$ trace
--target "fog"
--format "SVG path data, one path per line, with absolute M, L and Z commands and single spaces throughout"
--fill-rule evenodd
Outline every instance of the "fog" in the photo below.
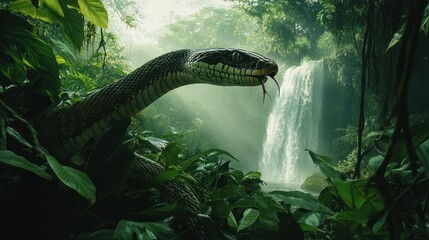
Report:
M 128 27 L 119 19 L 118 15 L 113 14 L 110 23 L 110 29 L 119 35 L 121 43 L 124 47 L 124 57 L 130 61 L 134 68 L 159 55 L 172 50 L 184 48 L 210 48 L 214 47 L 235 48 L 243 48 L 264 54 L 262 44 L 252 44 L 262 42 L 262 35 L 257 32 L 256 24 L 246 19 L 240 18 L 240 13 L 232 8 L 231 4 L 219 0 L 205 1 L 184 1 L 151 0 L 147 1 L 136 1 L 135 7 L 130 7 L 127 11 L 134 12 L 136 27 L 132 28 Z M 240 161 L 231 165 L 244 171 L 257 169 L 257 165 L 261 155 L 267 117 L 273 101 L 268 96 L 263 104 L 262 87 L 222 87 L 202 84 L 182 87 L 171 91 L 153 104 L 159 114 L 164 114 L 171 118 L 175 118 L 174 114 L 167 110 L 169 105 L 177 106 L 186 113 L 189 120 L 198 119 L 202 121 L 201 129 L 204 133 L 204 137 L 212 139 L 212 146 L 228 151 Z M 272 97 L 276 97 L 277 91 L 274 81 L 268 81 L 267 88 Z M 233 18 L 238 18 L 236 22 L 231 22 Z M 246 40 L 251 33 L 250 41 Z

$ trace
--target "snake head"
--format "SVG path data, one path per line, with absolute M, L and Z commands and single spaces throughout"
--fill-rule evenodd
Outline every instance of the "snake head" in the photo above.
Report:
M 204 83 L 229 86 L 255 86 L 262 85 L 266 94 L 264 84 L 267 81 L 268 77 L 274 78 L 278 71 L 278 65 L 272 60 L 254 52 L 238 49 L 205 49 L 201 50 L 196 50 L 191 53 L 186 68 L 194 78 Z

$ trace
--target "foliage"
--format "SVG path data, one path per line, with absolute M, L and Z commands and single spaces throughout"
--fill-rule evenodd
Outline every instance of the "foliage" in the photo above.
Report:
M 192 131 L 179 131 L 171 126 L 163 134 L 149 133 L 133 125 L 128 132 L 128 121 L 118 123 L 90 148 L 85 164 L 72 163 L 66 167 L 39 145 L 36 133 L 31 124 L 19 114 L 21 109 L 9 107 L 10 103 L 3 100 L 3 96 L 14 85 L 22 86 L 27 84 L 56 101 L 60 92 L 60 78 L 64 89 L 77 96 L 62 99 L 71 102 L 108 83 L 98 79 L 121 77 L 126 72 L 115 37 L 107 33 L 105 38 L 110 49 L 110 65 L 103 71 L 102 63 L 91 54 L 82 54 L 74 51 L 81 48 L 84 40 L 84 17 L 99 27 L 107 27 L 107 15 L 101 1 L 19 1 L 13 1 L 8 10 L 1 10 L 0 33 L 0 90 L 0 193 L 2 220 L 1 230 L 5 238 L 33 238 L 38 237 L 60 239 L 176 239 L 185 238 L 184 229 L 188 220 L 205 230 L 209 239 L 424 239 L 428 238 L 429 154 L 429 126 L 426 120 L 409 128 L 409 137 L 405 130 L 395 136 L 395 129 L 387 128 L 382 131 L 368 133 L 368 145 L 373 144 L 369 151 L 368 169 L 376 172 L 387 163 L 385 170 L 368 178 L 350 179 L 347 171 L 355 164 L 355 152 L 337 166 L 330 158 L 308 150 L 309 154 L 324 176 L 318 176 L 316 181 L 323 184 L 323 190 L 317 195 L 296 191 L 263 192 L 261 174 L 255 171 L 244 172 L 230 167 L 230 163 L 237 160 L 231 153 L 217 148 L 202 150 L 196 149 L 185 139 L 199 130 L 203 122 L 196 120 Z M 269 50 L 279 55 L 291 55 L 295 58 L 313 54 L 308 51 L 315 47 L 322 33 L 321 26 L 338 30 L 336 36 L 349 35 L 358 40 L 363 29 L 350 28 L 365 13 L 363 5 L 346 6 L 354 1 L 240 1 L 241 7 L 259 22 L 269 46 L 278 46 Z M 134 152 L 159 162 L 166 169 L 153 180 L 135 186 L 130 181 L 130 164 L 135 157 Z M 168 202 L 162 194 L 161 188 L 171 183 L 188 187 L 202 204 L 195 212 L 190 214 L 189 206 Z M 60 36 L 41 37 L 37 28 L 30 22 L 39 20 L 58 24 L 68 44 L 60 43 Z M 350 143 L 355 137 L 353 127 L 344 130 L 343 137 L 337 140 L 338 144 Z M 343 57 L 351 59 L 355 57 L 350 43 L 338 53 Z M 218 11 L 219 15 L 232 20 L 238 17 L 237 12 Z M 152 123 L 161 122 L 170 126 L 172 121 L 160 115 L 154 117 Z M 191 22 L 183 21 L 176 26 L 182 31 L 190 28 Z M 204 24 L 213 24 L 212 19 L 201 16 Z M 223 34 L 219 27 L 210 35 Z M 308 189 L 318 184 L 309 181 L 306 185 Z M 395 148 L 389 147 L 392 139 L 396 139 Z M 321 24 L 312 25 L 316 19 L 307 16 L 317 17 Z M 344 65 L 338 71 L 352 71 Z M 342 84 L 356 84 L 343 78 Z M 422 24 L 427 31 L 427 15 Z M 228 30 L 236 30 L 231 20 Z M 21 12 L 12 15 L 11 10 Z M 391 158 L 385 157 L 391 150 Z M 352 19 L 347 21 L 349 12 Z M 291 8 L 293 14 L 287 14 Z M 288 44 L 277 44 L 284 41 Z
M 213 8 L 204 8 L 199 12 L 192 16 L 192 18 L 180 20 L 167 26 L 167 33 L 162 36 L 160 40 L 160 45 L 167 49 L 186 48 L 203 48 L 224 46 L 227 47 L 245 48 L 252 45 L 254 50 L 263 49 L 262 37 L 255 22 L 247 16 L 242 14 L 238 11 L 233 9 Z
M 261 1 L 235 0 L 236 6 L 252 17 L 256 19 L 264 37 L 264 48 L 265 52 L 271 53 L 288 60 L 297 63 L 304 57 L 308 57 L 311 59 L 317 58 L 317 42 L 319 38 L 323 33 L 323 29 L 316 17 L 317 13 L 322 9 L 319 1 Z
M 105 45 L 108 50 L 105 52 L 87 50 L 86 52 L 82 51 L 77 52 L 68 45 L 58 40 L 53 40 L 54 45 L 53 47 L 56 54 L 56 58 L 59 60 L 60 76 L 62 83 L 62 87 L 65 93 L 71 94 L 71 96 L 67 96 L 69 99 L 65 96 L 61 97 L 63 101 L 67 100 L 72 102 L 76 101 L 81 97 L 85 96 L 92 91 L 100 88 L 108 84 L 115 79 L 119 79 L 124 76 L 130 71 L 129 66 L 120 53 L 121 53 L 122 49 L 118 43 L 117 36 L 109 32 L 103 34 Z M 103 62 L 104 55 L 106 57 Z

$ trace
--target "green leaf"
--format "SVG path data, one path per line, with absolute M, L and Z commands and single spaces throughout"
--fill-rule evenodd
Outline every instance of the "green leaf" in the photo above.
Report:
M 8 9 L 15 11 L 18 11 L 22 13 L 30 16 L 34 18 L 39 19 L 51 23 L 57 22 L 65 16 L 59 2 L 55 0 L 41 0 L 37 2 L 38 4 L 37 8 L 33 5 L 32 1 L 26 0 L 16 0 L 12 1 Z
M 386 222 L 387 218 L 388 217 L 390 213 L 390 209 L 386 209 L 383 213 L 381 217 L 379 218 L 377 222 L 375 222 L 372 228 L 372 231 L 374 234 L 377 233 L 382 229 Z
M 299 222 L 300 228 L 301 226 L 302 231 L 306 232 L 310 232 L 314 234 L 319 233 L 317 234 L 325 235 L 326 237 L 327 238 L 320 238 L 323 239 L 333 239 L 326 236 L 328 235 L 327 231 L 323 229 L 320 229 L 312 225 L 310 225 L 304 222 Z
M 358 209 L 364 204 L 365 200 L 364 196 L 362 196 L 361 192 L 356 188 L 355 183 L 357 183 L 357 181 L 362 182 L 362 180 L 353 180 L 355 181 L 335 182 L 334 181 L 334 185 L 336 189 L 336 191 L 338 195 L 349 208 L 354 209 Z
M 201 159 L 218 158 L 223 155 L 225 155 L 237 161 L 238 161 L 232 154 L 226 151 L 220 149 L 214 148 L 213 149 L 209 149 L 202 152 L 194 155 L 187 159 L 183 161 L 181 165 L 184 166 L 185 169 L 191 164 L 196 161 Z
M 52 156 L 47 154 L 45 157 L 49 165 L 55 173 L 62 183 L 74 190 L 82 197 L 86 200 L 92 205 L 96 200 L 96 189 L 93 183 L 89 177 L 84 173 L 76 169 L 67 166 L 63 166 Z
M 230 211 L 228 215 L 227 220 L 228 225 L 232 230 L 236 231 L 238 226 L 235 218 L 232 212 Z
M 314 163 L 315 164 L 319 167 L 322 173 L 327 177 L 334 181 L 339 181 L 343 178 L 341 174 L 335 167 L 330 164 L 331 160 L 327 157 L 325 156 L 319 155 L 310 150 L 306 149 L 309 153 Z
M 335 213 L 310 194 L 299 191 L 274 191 L 269 193 L 269 194 L 274 200 L 278 201 L 282 201 L 293 206 L 294 206 L 305 209 L 310 211 L 323 213 L 331 215 Z
M 32 30 L 33 27 L 26 22 L 7 11 L 0 10 L 0 19 L 3 19 L 0 23 L 0 37 L 2 40 L 4 54 L 10 58 L 6 62 L 3 57 L 0 59 L 1 71 L 5 76 L 9 77 L 12 83 L 19 84 L 24 80 L 28 70 L 32 69 L 37 71 L 40 76 L 32 79 L 29 73 L 27 79 L 34 82 L 40 92 L 54 97 L 58 95 L 60 86 L 58 65 L 56 59 L 51 47 L 39 36 Z
M 1 150 L 0 153 L 0 162 L 9 165 L 23 169 L 34 173 L 42 178 L 46 179 L 47 180 L 53 180 L 53 177 L 49 174 L 47 173 L 45 169 L 29 161 L 23 157 L 18 155 L 17 155 L 11 151 L 5 150 Z
M 101 0 L 78 0 L 78 3 L 81 11 L 84 16 L 95 25 L 99 27 L 106 28 L 108 27 L 108 15 L 106 10 Z
M 237 232 L 239 232 L 251 226 L 258 220 L 259 216 L 259 211 L 254 209 L 247 209 L 243 214 L 243 216 L 239 223 L 238 227 L 237 228 Z
M 34 18 L 41 18 L 38 16 L 37 9 L 34 5 L 33 5 L 31 1 L 27 0 L 13 0 L 8 7 L 9 10 L 16 11 L 20 12 L 26 15 L 28 15 Z M 44 19 L 41 20 L 48 21 L 49 19 L 44 20 Z
M 261 173 L 256 171 L 249 171 L 249 172 L 245 174 L 245 175 L 241 180 L 241 181 L 245 181 L 251 179 L 261 179 Z
M 116 225 L 115 232 L 114 236 L 120 239 L 130 239 L 145 240 L 170 239 L 172 240 L 178 237 L 174 231 L 167 223 L 163 222 L 158 223 L 152 222 L 135 222 L 126 220 L 122 220 Z
M 299 216 L 299 222 L 300 222 L 316 227 L 320 226 L 324 221 L 327 218 L 326 215 L 318 212 L 314 212 L 310 211 L 311 212 L 306 212 Z
M 182 178 L 193 183 L 197 183 L 197 181 L 189 174 L 183 171 L 180 166 L 169 166 L 167 170 L 157 176 L 156 180 L 160 183 L 162 183 L 173 180 L 178 177 Z
M 429 28 L 429 5 L 427 5 L 425 9 L 421 25 L 421 29 L 426 33 L 424 34 L 428 34 Z
M 423 143 L 416 149 L 416 153 L 426 173 L 426 175 L 429 175 L 429 140 L 428 140 Z
M 362 225 L 365 225 L 368 221 L 368 212 L 363 211 L 359 210 L 345 210 L 347 211 L 340 212 L 336 214 L 335 214 L 334 218 L 343 220 L 356 222 Z
M 336 190 L 336 192 L 343 202 L 351 209 L 360 209 L 365 203 L 369 203 L 376 211 L 381 211 L 384 207 L 384 203 L 382 198 L 377 188 L 369 186 L 368 187 L 367 180 L 352 180 L 354 181 L 335 182 L 333 183 Z
M 374 170 L 378 169 L 378 168 L 384 159 L 384 157 L 380 155 L 377 155 L 369 159 L 368 163 L 369 169 Z
M 394 35 L 391 40 L 386 50 L 387 51 L 398 43 L 399 43 L 402 38 L 405 28 L 405 24 L 403 24 L 400 28 Z
M 32 148 L 32 145 L 29 143 L 27 141 L 19 132 L 14 129 L 10 127 L 7 127 L 6 129 L 6 133 L 11 137 L 13 138 L 22 145 L 27 148 L 30 149 Z
M 78 50 L 80 49 L 83 43 L 84 37 L 84 20 L 81 14 L 71 7 L 69 6 L 75 6 L 75 1 L 71 0 L 61 0 L 60 3 L 62 8 L 64 12 L 64 18 L 57 21 L 61 27 L 64 36 L 67 41 Z
M 96 230 L 98 231 L 80 233 L 77 237 L 76 240 L 121 240 L 117 237 L 114 237 L 114 231 L 110 229 L 104 229 L 102 230 Z
M 158 151 L 162 151 L 168 144 L 168 140 L 167 142 L 166 140 L 154 137 L 150 137 L 138 136 L 138 140 L 142 142 L 144 144 L 151 149 Z
M 142 211 L 138 212 L 134 212 L 133 215 L 138 216 L 140 215 L 145 216 L 151 216 L 149 217 L 158 216 L 166 216 L 164 217 L 170 216 L 176 212 L 180 211 L 179 206 L 175 204 L 171 204 L 161 203 L 163 204 L 158 204 L 151 207 Z
M 216 199 L 209 202 L 209 203 L 212 209 L 211 214 L 212 217 L 216 218 L 225 219 L 227 218 L 229 213 L 231 212 L 227 201 L 224 199 Z

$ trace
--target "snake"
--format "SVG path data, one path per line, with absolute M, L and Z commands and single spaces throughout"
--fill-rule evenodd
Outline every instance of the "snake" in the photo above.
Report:
M 99 138 L 113 127 L 115 122 L 134 116 L 168 92 L 176 88 L 187 85 L 200 83 L 224 86 L 262 86 L 264 99 L 267 93 L 265 85 L 269 78 L 273 79 L 279 88 L 275 76 L 279 70 L 276 62 L 260 54 L 242 49 L 212 48 L 210 49 L 182 49 L 166 53 L 151 60 L 122 78 L 100 89 L 78 102 L 61 108 L 54 108 L 36 119 L 33 124 L 37 130 L 40 143 L 52 152 L 58 158 L 63 161 L 68 160 L 93 140 Z M 148 180 L 152 179 L 165 170 L 160 164 L 143 157 L 138 157 L 131 165 L 132 176 L 140 175 L 141 179 Z M 178 186 L 174 184 L 166 184 L 165 188 L 168 193 L 179 189 L 179 195 L 190 195 L 179 197 L 171 197 L 173 202 L 182 202 L 190 206 L 193 211 L 197 211 L 198 199 L 192 196 L 184 186 Z

